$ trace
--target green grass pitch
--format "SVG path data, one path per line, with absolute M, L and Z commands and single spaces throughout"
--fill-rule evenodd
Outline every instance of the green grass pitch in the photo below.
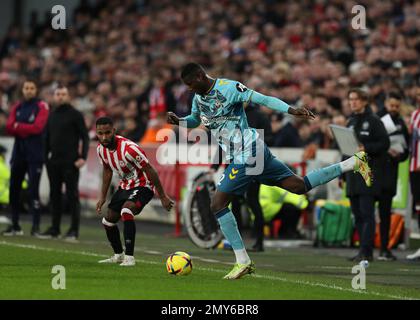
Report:
M 68 243 L 62 240 L 40 240 L 29 236 L 17 237 L 0 237 L 0 299 L 102 299 L 180 300 L 223 299 L 242 300 L 251 299 L 262 300 L 293 299 L 420 299 L 420 264 L 403 261 L 389 262 L 373 262 L 366 271 L 366 290 L 353 290 L 351 283 L 354 276 L 351 272 L 354 263 L 346 261 L 342 250 L 305 248 L 269 249 L 262 253 L 251 253 L 251 258 L 256 262 L 257 274 L 234 281 L 223 280 L 222 277 L 232 268 L 234 256 L 233 252 L 225 250 L 205 250 L 197 248 L 185 237 L 172 237 L 168 235 L 142 231 L 148 227 L 138 228 L 135 255 L 138 263 L 135 267 L 125 268 L 115 265 L 101 265 L 96 262 L 110 255 L 111 252 L 99 219 L 97 223 L 82 226 L 81 232 L 82 236 L 79 243 Z M 167 256 L 174 251 L 186 251 L 193 257 L 193 272 L 187 276 L 173 276 L 166 272 L 165 263 Z M 52 285 L 53 275 L 52 268 L 56 265 L 65 266 L 66 280 L 64 290 L 53 290 Z M 25 235 L 29 230 L 29 225 L 24 225 Z M 345 255 L 351 255 L 354 251 L 348 250 Z

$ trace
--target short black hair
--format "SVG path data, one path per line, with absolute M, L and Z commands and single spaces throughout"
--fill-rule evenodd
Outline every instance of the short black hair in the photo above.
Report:
M 60 83 L 56 86 L 55 90 L 60 89 L 68 89 L 64 84 Z
M 36 79 L 32 77 L 26 77 L 22 83 L 22 88 L 24 84 L 28 82 L 30 82 L 34 84 L 35 84 L 35 86 L 38 90 L 38 83 Z
M 400 101 L 404 98 L 403 97 L 398 91 L 392 91 L 387 94 L 387 99 L 392 99 L 392 98 L 397 100 Z
M 109 117 L 101 117 L 96 120 L 96 126 L 103 125 L 109 125 L 113 126 L 114 125 L 113 120 Z
M 200 64 L 196 63 L 188 63 L 182 68 L 181 77 L 183 80 L 187 78 L 196 77 L 200 72 L 205 73 L 204 69 Z

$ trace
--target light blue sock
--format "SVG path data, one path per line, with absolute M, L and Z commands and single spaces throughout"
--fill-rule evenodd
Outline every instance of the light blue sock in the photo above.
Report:
M 304 178 L 305 183 L 307 191 L 308 191 L 315 187 L 326 183 L 338 177 L 342 174 L 342 170 L 340 165 L 341 164 L 337 163 L 324 168 L 314 170 L 307 174 Z
M 215 214 L 219 224 L 222 232 L 231 245 L 233 250 L 239 250 L 244 249 L 244 244 L 240 235 L 236 220 L 233 214 L 229 208 L 225 208 Z

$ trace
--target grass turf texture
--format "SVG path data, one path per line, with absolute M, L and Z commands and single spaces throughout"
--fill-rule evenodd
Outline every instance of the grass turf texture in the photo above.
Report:
M 137 222 L 138 228 L 135 254 L 138 264 L 134 267 L 125 268 L 118 265 L 98 265 L 97 261 L 112 254 L 99 220 L 97 224 L 83 225 L 81 231 L 82 237 L 79 243 L 68 243 L 62 240 L 40 240 L 29 236 L 17 237 L 0 237 L 0 299 L 151 299 L 155 300 L 200 299 L 231 299 L 235 300 L 252 299 L 420 299 L 420 264 L 403 261 L 389 262 L 372 262 L 366 272 L 366 290 L 354 290 L 351 285 L 352 279 L 355 275 L 350 272 L 354 263 L 346 261 L 342 250 L 305 248 L 293 249 L 268 249 L 263 253 L 249 253 L 257 266 L 257 275 L 247 276 L 239 280 L 229 281 L 221 279 L 233 266 L 234 252 L 223 250 L 205 250 L 197 248 L 185 237 L 176 238 L 161 234 L 155 234 L 141 229 L 142 222 Z M 185 251 L 193 257 L 193 272 L 187 276 L 173 276 L 166 273 L 165 263 L 168 255 L 176 251 Z M 51 284 L 54 275 L 51 268 L 55 265 L 63 265 L 66 271 L 66 290 L 53 290 Z M 345 257 L 353 254 L 355 250 L 346 250 Z M 29 234 L 29 225 L 24 225 L 25 234 Z

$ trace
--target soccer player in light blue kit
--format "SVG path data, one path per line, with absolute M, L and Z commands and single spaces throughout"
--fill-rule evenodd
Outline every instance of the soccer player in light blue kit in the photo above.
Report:
M 265 106 L 278 112 L 288 113 L 299 118 L 314 119 L 314 114 L 306 108 L 293 108 L 278 98 L 264 95 L 248 88 L 237 81 L 211 78 L 199 64 L 190 63 L 183 67 L 181 77 L 183 82 L 195 93 L 192 104 L 192 111 L 190 115 L 184 118 L 178 118 L 172 111 L 167 114 L 168 123 L 193 128 L 197 127 L 202 123 L 216 136 L 220 147 L 225 151 L 229 164 L 217 185 L 217 190 L 212 200 L 211 209 L 216 216 L 222 232 L 233 248 L 236 258 L 234 268 L 223 278 L 228 279 L 238 279 L 243 276 L 255 272 L 255 267 L 248 255 L 238 229 L 234 215 L 228 207 L 232 196 L 243 194 L 248 184 L 255 180 L 267 185 L 277 186 L 297 194 L 303 194 L 315 187 L 328 182 L 346 172 L 352 170 L 359 172 L 367 185 L 371 186 L 371 173 L 366 153 L 361 151 L 345 161 L 320 169 L 310 172 L 303 178 L 294 174 L 285 164 L 274 157 L 268 148 L 259 137 L 256 130 L 248 127 L 247 120 L 243 104 L 250 102 Z

